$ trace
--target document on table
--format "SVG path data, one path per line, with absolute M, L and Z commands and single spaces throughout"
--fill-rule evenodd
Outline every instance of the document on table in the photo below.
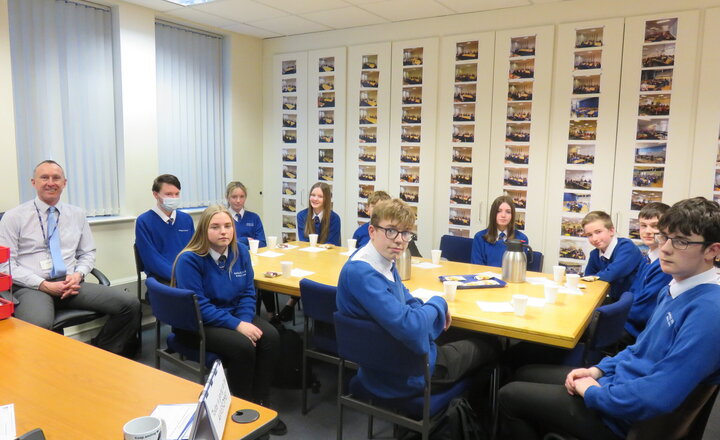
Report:
M 191 403 L 187 404 L 176 404 L 158 405 L 150 416 L 158 417 L 164 420 L 168 431 L 166 438 L 169 440 L 188 440 L 191 426 L 194 421 L 194 417 L 197 407 L 197 403 Z
M 300 269 L 298 268 L 294 268 L 293 270 L 292 268 L 291 276 L 294 277 L 303 278 L 308 276 L 314 274 L 314 272 Z
M 272 258 L 273 257 L 277 257 L 285 255 L 283 254 L 278 252 L 270 251 L 269 250 L 256 254 L 259 256 L 268 257 Z
M 0 406 L 0 440 L 14 440 L 16 437 L 16 430 L 14 410 L 14 404 L 8 404 Z
M 322 252 L 327 250 L 326 248 L 318 247 L 307 247 L 300 249 L 300 251 L 314 253 Z
M 412 266 L 423 269 L 430 269 L 442 267 L 441 265 L 434 264 L 430 262 L 420 262 L 422 263 L 412 264 Z
M 422 300 L 424 302 L 428 301 L 432 296 L 437 296 L 444 297 L 444 292 L 430 290 L 428 289 L 418 288 L 411 292 L 411 295 L 417 298 Z

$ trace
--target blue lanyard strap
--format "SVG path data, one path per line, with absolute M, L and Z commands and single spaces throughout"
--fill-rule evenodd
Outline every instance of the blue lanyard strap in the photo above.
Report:
M 40 212 L 35 202 L 32 203 L 34 204 L 44 240 L 47 246 L 49 246 L 49 242 L 50 240 L 57 230 L 59 222 L 60 212 L 56 209 L 58 216 L 54 229 L 46 236 L 43 222 L 41 216 Z

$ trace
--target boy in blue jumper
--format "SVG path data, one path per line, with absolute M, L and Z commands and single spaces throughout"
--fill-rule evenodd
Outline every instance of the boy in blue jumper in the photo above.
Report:
M 596 248 L 591 251 L 584 275 L 588 276 L 595 276 L 601 280 L 610 283 L 610 297 L 613 301 L 618 299 L 622 293 L 629 290 L 638 268 L 643 260 L 643 255 L 636 245 L 629 239 L 615 237 L 615 229 L 609 215 L 602 211 L 592 211 L 585 216 L 581 223 L 588 241 Z
M 357 228 L 352 237 L 352 238 L 356 240 L 356 247 L 360 248 L 366 245 L 370 241 L 369 230 L 370 222 L 367 222 Z M 374 207 L 378 202 L 391 199 L 390 195 L 384 191 L 375 191 L 368 197 L 367 206 L 368 213 L 371 217 Z
M 568 371 L 562 367 L 528 367 L 519 374 L 518 382 L 512 382 L 501 389 L 499 399 L 501 412 L 510 421 L 507 425 L 514 439 L 539 439 L 545 431 L 560 431 L 582 439 L 613 439 L 624 438 L 636 422 L 652 419 L 674 411 L 698 385 L 720 383 L 720 306 L 720 288 L 714 264 L 720 253 L 720 205 L 697 196 L 677 203 L 659 220 L 657 237 L 660 253 L 659 260 L 663 272 L 672 275 L 673 281 L 659 293 L 656 309 L 635 343 L 613 357 L 606 357 L 596 366 Z
M 402 282 L 394 263 L 396 258 L 403 253 L 413 235 L 412 228 L 416 217 L 407 204 L 398 198 L 380 202 L 375 206 L 369 227 L 370 243 L 356 251 L 344 266 L 339 276 L 336 301 L 339 312 L 348 316 L 374 321 L 416 353 L 428 353 L 431 369 L 433 384 L 452 384 L 483 364 L 494 360 L 496 353 L 491 345 L 479 340 L 461 340 L 438 346 L 433 341 L 450 327 L 451 319 L 446 302 L 442 297 L 434 296 L 424 303 L 411 295 Z M 361 367 L 358 374 L 364 386 L 373 393 L 384 398 L 401 398 L 421 394 L 424 381 L 423 376 L 413 377 L 399 371 L 392 376 Z
M 155 179 L 152 186 L 152 192 L 156 202 L 156 206 L 137 217 L 135 228 L 136 239 L 135 243 L 143 264 L 145 273 L 167 284 L 170 282 L 172 266 L 176 257 L 191 239 L 194 232 L 194 225 L 191 216 L 183 212 L 177 210 L 181 201 L 180 195 L 181 185 L 176 176 L 168 174 L 162 174 Z
M 640 265 L 630 289 L 633 293 L 633 302 L 625 326 L 625 334 L 622 339 L 623 347 L 634 343 L 638 335 L 645 327 L 657 304 L 657 295 L 672 279 L 671 275 L 665 273 L 661 270 L 659 257 L 660 251 L 655 235 L 659 232 L 657 225 L 664 214 L 670 207 L 662 202 L 653 202 L 644 206 L 638 214 L 640 238 L 649 249 L 644 261 Z

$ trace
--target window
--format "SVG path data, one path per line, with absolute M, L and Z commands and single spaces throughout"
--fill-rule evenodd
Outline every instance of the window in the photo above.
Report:
M 66 191 L 67 201 L 84 208 L 89 216 L 117 215 L 119 211 L 114 69 L 111 13 L 109 8 L 77 0 L 45 0 L 39 1 L 9 0 L 10 36 L 17 149 L 21 196 L 24 201 L 36 196 L 29 182 L 35 165 L 45 159 L 54 159 L 63 166 L 69 181 Z
M 159 173 L 168 173 L 176 175 L 182 183 L 182 207 L 206 206 L 224 201 L 225 165 L 224 120 L 222 37 L 197 30 L 165 22 L 157 21 L 156 28 L 157 91 Z

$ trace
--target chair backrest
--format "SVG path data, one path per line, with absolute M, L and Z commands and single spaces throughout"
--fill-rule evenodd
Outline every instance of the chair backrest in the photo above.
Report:
M 535 272 L 541 272 L 543 267 L 544 257 L 542 253 L 538 251 L 532 251 L 532 258 L 528 259 L 527 266 L 527 270 Z
M 419 250 L 415 241 L 416 240 L 411 240 L 408 244 L 408 248 L 410 251 L 412 257 L 422 258 L 422 256 Z
M 134 243 L 133 246 L 135 262 L 136 270 L 138 277 L 140 276 L 140 273 L 144 271 L 144 266 L 136 243 Z
M 625 324 L 633 301 L 633 293 L 628 291 L 623 293 L 620 298 L 616 302 L 598 307 L 594 312 L 594 316 L 588 329 L 586 344 L 588 350 L 597 350 L 612 346 L 616 344 L 623 334 Z
M 194 332 L 199 332 L 202 321 L 195 293 L 189 290 L 176 288 L 162 284 L 152 277 L 146 279 L 147 294 L 150 300 L 153 315 L 161 322 L 171 325 L 172 327 Z
M 441 237 L 440 248 L 443 257 L 450 261 L 466 263 L 471 263 L 471 258 L 473 239 L 469 238 L 445 234 Z
M 300 280 L 300 291 L 303 307 L 303 314 L 317 321 L 333 324 L 334 320 L 333 315 L 337 310 L 336 301 L 336 287 L 320 283 L 307 279 Z
M 427 354 L 416 354 L 385 330 L 373 321 L 356 319 L 335 311 L 334 318 L 339 357 L 357 363 L 361 367 L 396 374 L 400 373 L 412 376 L 424 375 L 427 362 Z

